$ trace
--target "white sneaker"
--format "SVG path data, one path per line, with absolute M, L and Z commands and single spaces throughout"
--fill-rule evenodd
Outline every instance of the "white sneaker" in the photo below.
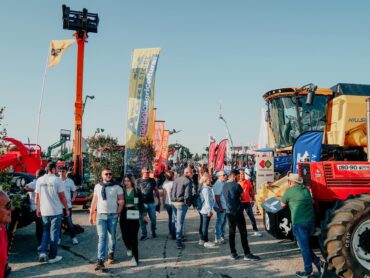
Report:
M 130 266 L 135 267 L 138 265 L 138 264 L 135 258 L 133 257 L 130 262 Z
M 133 255 L 131 250 L 129 249 L 127 249 L 127 255 L 128 257 L 132 257 L 132 255 Z
M 57 244 L 60 245 L 61 243 L 61 239 L 58 239 L 58 240 Z
M 202 246 L 206 243 L 205 242 L 204 240 L 199 240 L 198 244 Z
M 54 263 L 58 262 L 62 260 L 62 256 L 57 256 L 53 259 L 49 259 L 48 262 L 49 263 Z
M 77 238 L 75 237 L 71 239 L 73 240 L 72 241 L 73 245 L 75 245 L 79 244 L 79 242 Z
M 206 242 L 205 244 L 204 242 L 204 247 L 207 248 L 215 248 L 215 244 L 211 242 Z
M 39 256 L 39 260 L 40 264 L 42 262 L 47 262 L 48 261 L 48 257 L 47 254 L 43 253 L 42 252 Z
M 250 236 L 261 237 L 263 236 L 262 233 L 261 233 L 257 231 L 256 231 Z

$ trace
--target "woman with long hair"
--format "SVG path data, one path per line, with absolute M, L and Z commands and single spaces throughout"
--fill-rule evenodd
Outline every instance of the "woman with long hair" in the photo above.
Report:
M 139 222 L 140 217 L 143 217 L 146 222 L 149 222 L 146 209 L 145 210 L 143 199 L 140 191 L 136 189 L 135 178 L 130 174 L 126 174 L 123 180 L 124 204 L 125 204 L 120 216 L 120 226 L 123 240 L 125 245 L 127 249 L 127 256 L 132 257 L 131 262 L 130 261 L 131 266 L 137 266 L 139 261 L 138 254 L 138 233 L 140 225 Z

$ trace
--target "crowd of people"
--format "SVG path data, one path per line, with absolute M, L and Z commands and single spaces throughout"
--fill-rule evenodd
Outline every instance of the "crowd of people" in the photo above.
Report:
M 111 264 L 115 263 L 116 239 L 116 231 L 119 223 L 124 245 L 132 267 L 138 266 L 139 260 L 139 230 L 141 230 L 140 241 L 148 240 L 148 227 L 150 223 L 151 238 L 157 238 L 156 214 L 163 205 L 168 215 L 168 235 L 175 241 L 178 249 L 184 249 L 186 216 L 189 207 L 194 207 L 199 215 L 199 245 L 209 248 L 217 248 L 228 240 L 231 259 L 235 260 L 239 258 L 235 240 L 237 228 L 239 230 L 244 261 L 256 261 L 262 259 L 251 252 L 248 242 L 248 235 L 244 211 L 245 209 L 253 228 L 252 236 L 262 236 L 258 229 L 253 210 L 254 202 L 254 188 L 246 171 L 234 169 L 227 174 L 224 170 L 210 175 L 206 167 L 195 168 L 187 165 L 181 174 L 173 171 L 164 172 L 165 180 L 161 186 L 163 193 L 161 198 L 157 181 L 150 170 L 144 167 L 141 172 L 141 177 L 137 179 L 131 174 L 125 175 L 121 183 L 114 180 L 112 170 L 108 168 L 103 169 L 100 181 L 94 188 L 89 217 L 90 224 L 95 225 L 98 237 L 96 271 L 107 269 L 104 263 Z M 62 221 L 68 231 L 73 244 L 79 244 L 72 219 L 72 203 L 75 197 L 76 186 L 66 175 L 66 168 L 57 168 L 56 163 L 49 163 L 45 172 L 40 170 L 35 181 L 25 187 L 29 192 L 35 214 L 39 220 L 36 224 L 38 245 L 39 262 L 56 263 L 63 259 L 58 254 L 58 243 L 60 245 Z M 322 272 L 323 262 L 313 252 L 309 244 L 309 238 L 314 232 L 314 216 L 311 197 L 299 179 L 293 175 L 289 179 L 291 187 L 282 198 L 282 204 L 290 207 L 292 211 L 293 227 L 294 233 L 301 248 L 305 267 L 305 272 L 297 272 L 297 277 L 312 277 L 312 263 Z M 0 242 L 3 243 L 4 225 L 10 222 L 12 204 L 5 192 L 0 191 L 0 210 L 4 210 L 8 213 L 0 217 Z M 0 252 L 0 276 L 1 278 L 7 261 L 2 250 L 5 246 L 1 244 Z M 215 212 L 214 241 L 209 234 L 210 221 Z M 228 222 L 228 238 L 225 229 Z

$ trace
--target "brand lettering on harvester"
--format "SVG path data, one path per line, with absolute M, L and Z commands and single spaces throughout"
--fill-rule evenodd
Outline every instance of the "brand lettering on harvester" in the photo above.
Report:
M 344 164 L 342 165 L 337 165 L 337 169 L 340 171 L 370 171 L 370 165 L 354 164 Z
M 366 122 L 366 118 L 350 118 L 349 117 L 348 122 L 353 123 L 357 123 Z

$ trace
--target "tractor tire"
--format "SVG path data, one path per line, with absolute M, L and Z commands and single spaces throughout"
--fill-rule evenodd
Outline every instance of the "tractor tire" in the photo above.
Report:
M 323 254 L 328 263 L 328 269 L 334 271 L 340 277 L 351 278 L 370 277 L 370 195 L 364 194 L 355 197 L 351 197 L 343 202 L 338 202 L 333 209 L 327 211 L 326 219 L 321 223 L 321 241 Z

